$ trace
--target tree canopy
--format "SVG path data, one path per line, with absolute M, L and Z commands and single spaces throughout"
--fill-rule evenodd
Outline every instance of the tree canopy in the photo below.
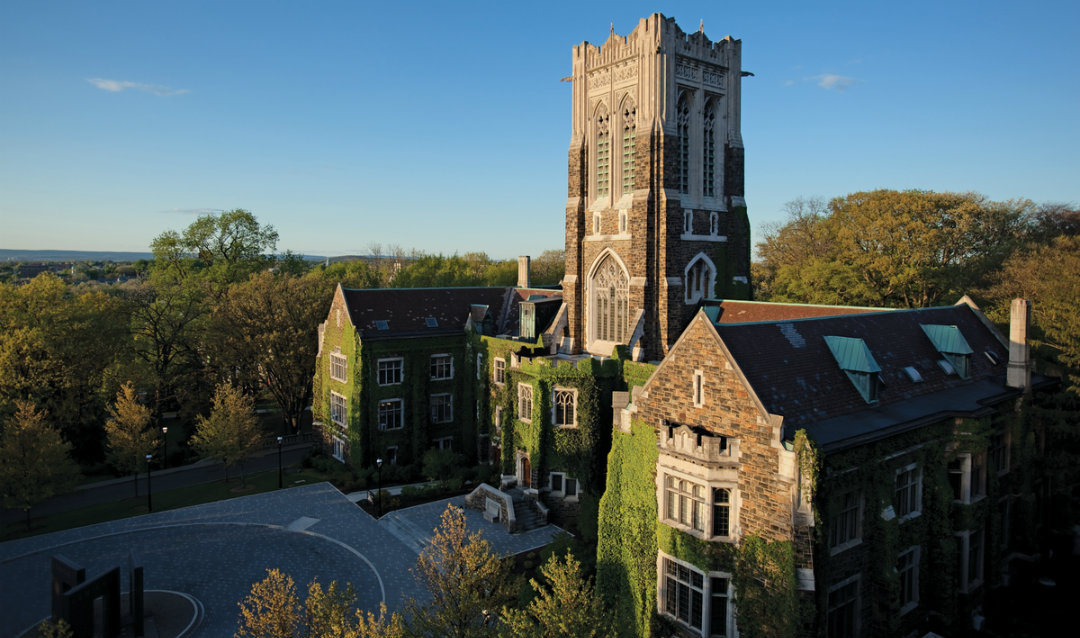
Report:
M 133 479 L 144 462 L 146 454 L 152 453 L 157 443 L 157 437 L 148 427 L 151 417 L 151 410 L 138 402 L 134 387 L 129 380 L 117 394 L 115 403 L 108 408 L 109 418 L 105 425 L 109 458 L 113 465 L 125 473 L 133 473 Z M 137 479 L 133 481 L 136 495 L 138 494 Z
M 826 205 L 820 200 L 797 200 L 788 204 L 789 222 L 768 231 L 757 247 L 760 260 L 755 269 L 758 296 L 767 300 L 883 307 L 922 307 L 951 302 L 986 283 L 988 272 L 1026 242 L 1034 226 L 1036 207 L 1030 201 L 992 202 L 975 193 L 938 193 L 926 191 L 899 191 L 882 189 L 834 198 Z
M 224 465 L 227 479 L 228 466 L 239 462 L 243 474 L 243 463 L 247 456 L 259 445 L 261 434 L 255 417 L 253 400 L 238 387 L 228 382 L 222 382 L 217 387 L 213 398 L 211 411 L 208 417 L 200 415 L 196 421 L 196 434 L 191 438 L 192 445 L 202 457 L 219 459 Z
M 47 413 L 36 409 L 31 402 L 18 400 L 14 415 L 8 419 L 0 439 L 0 487 L 5 507 L 24 510 L 26 517 L 27 529 L 30 525 L 30 511 L 32 507 L 71 488 L 78 476 L 78 468 L 71 458 L 71 445 L 61 439 L 60 433 L 47 420 Z

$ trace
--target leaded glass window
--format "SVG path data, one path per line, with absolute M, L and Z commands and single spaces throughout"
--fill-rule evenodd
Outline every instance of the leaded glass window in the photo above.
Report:
M 610 116 L 606 110 L 601 110 L 596 122 L 597 129 L 596 136 L 596 188 L 598 196 L 605 196 L 609 194 L 610 188 L 610 133 L 609 124 Z
M 623 112 L 623 135 L 622 158 L 622 191 L 625 195 L 634 191 L 636 143 L 636 108 L 630 104 Z
M 622 343 L 626 341 L 628 326 L 628 279 L 626 274 L 616 261 L 609 255 L 598 267 L 592 281 L 594 292 L 594 307 L 593 320 L 595 324 L 595 339 L 605 341 Z
M 677 125 L 677 135 L 679 143 L 679 154 L 678 159 L 679 191 L 685 193 L 689 191 L 689 120 L 690 114 L 687 96 L 683 94 L 680 98 L 676 109 Z
M 715 197 L 715 110 L 713 102 L 709 102 L 705 109 L 703 127 L 703 187 L 704 197 Z

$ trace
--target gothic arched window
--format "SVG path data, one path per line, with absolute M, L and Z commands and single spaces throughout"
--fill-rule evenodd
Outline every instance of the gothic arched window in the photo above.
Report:
M 595 270 L 590 283 L 592 302 L 591 322 L 593 327 L 592 332 L 594 340 L 622 343 L 626 342 L 628 327 L 628 278 L 626 273 L 614 257 L 607 255 Z
M 686 92 L 680 96 L 676 109 L 677 123 L 677 135 L 679 143 L 678 169 L 679 181 L 679 191 L 685 193 L 689 192 L 689 120 L 690 116 L 689 103 Z
M 605 196 L 609 194 L 610 188 L 610 152 L 610 129 L 609 124 L 610 116 L 606 108 L 601 105 L 596 116 L 596 190 L 598 196 Z
M 694 303 L 704 298 L 708 298 L 714 296 L 714 290 L 716 271 L 710 260 L 703 254 L 699 254 L 687 268 L 685 278 L 685 293 L 686 303 Z
M 631 101 L 627 100 L 624 106 L 622 115 L 623 133 L 622 158 L 622 194 L 631 193 L 634 189 L 636 145 L 636 109 Z
M 705 108 L 703 122 L 703 194 L 707 197 L 715 197 L 715 168 L 716 164 L 715 157 L 715 120 L 716 116 L 715 102 L 710 99 Z

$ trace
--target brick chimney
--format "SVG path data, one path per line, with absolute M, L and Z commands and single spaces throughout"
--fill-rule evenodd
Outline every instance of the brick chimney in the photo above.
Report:
M 1029 388 L 1031 375 L 1029 349 L 1027 337 L 1030 314 L 1030 303 L 1027 299 L 1017 298 L 1011 302 L 1009 359 L 1008 363 L 1006 385 L 1015 388 Z
M 518 256 L 518 274 L 517 287 L 522 288 L 530 288 L 530 283 L 529 273 L 530 265 L 530 256 Z

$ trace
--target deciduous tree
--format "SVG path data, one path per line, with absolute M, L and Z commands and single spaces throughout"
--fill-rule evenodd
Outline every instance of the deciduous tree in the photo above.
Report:
M 243 601 L 239 603 L 240 611 L 239 629 L 236 633 L 237 638 L 292 638 L 299 635 L 301 615 L 300 607 L 292 577 L 275 569 L 268 569 L 266 578 L 252 585 L 251 591 Z
M 489 635 L 497 613 L 511 598 L 509 567 L 506 561 L 493 553 L 490 544 L 478 533 L 467 533 L 465 513 L 450 504 L 442 515 L 441 522 L 430 543 L 419 556 L 413 574 L 417 581 L 430 595 L 430 600 L 422 604 L 413 599 L 407 605 L 407 617 L 412 631 L 421 635 L 446 636 L 461 638 Z
M 114 466 L 126 473 L 132 473 L 135 493 L 138 497 L 138 487 L 137 474 L 144 461 L 146 455 L 153 451 L 157 442 L 153 431 L 148 428 L 151 417 L 150 409 L 139 403 L 132 383 L 128 380 L 117 394 L 115 403 L 107 409 L 110 417 L 105 425 L 109 457 Z
M 78 476 L 78 468 L 70 457 L 71 446 L 61 438 L 60 433 L 46 421 L 47 413 L 36 409 L 30 402 L 19 400 L 15 414 L 7 422 L 0 440 L 0 487 L 5 507 L 24 510 L 26 518 L 26 527 L 30 529 L 30 511 L 32 507 L 55 495 L 70 490 Z
M 212 408 L 209 417 L 199 416 L 196 421 L 196 432 L 191 441 L 192 445 L 201 456 L 220 460 L 223 463 L 228 480 L 228 467 L 234 463 L 239 463 L 242 475 L 242 484 L 245 479 L 243 474 L 244 460 L 258 446 L 261 434 L 255 417 L 253 400 L 239 388 L 226 381 L 217 386 L 212 402 Z
M 525 609 L 503 608 L 501 615 L 500 635 L 509 638 L 529 638 L 535 636 L 544 636 L 550 638 L 597 638 L 614 636 L 614 630 L 590 579 L 583 576 L 580 563 L 568 552 L 563 560 L 553 554 L 540 569 L 545 582 L 541 583 L 534 579 L 528 581 L 536 594 Z

